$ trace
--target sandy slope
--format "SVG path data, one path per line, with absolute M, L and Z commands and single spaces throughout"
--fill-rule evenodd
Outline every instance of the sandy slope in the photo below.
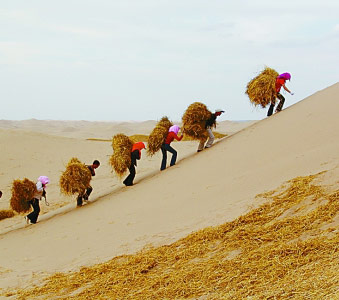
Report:
M 339 83 L 317 93 L 280 113 L 255 124 L 220 142 L 212 148 L 182 160 L 175 166 L 163 172 L 156 172 L 143 178 L 141 173 L 134 187 L 126 188 L 114 187 L 96 201 L 79 209 L 72 209 L 68 212 L 51 219 L 42 220 L 37 224 L 9 232 L 0 236 L 0 264 L 2 272 L 0 282 L 0 286 L 22 285 L 35 274 L 39 275 L 45 272 L 65 271 L 81 266 L 104 261 L 116 255 L 135 251 L 149 243 L 158 244 L 169 243 L 197 229 L 231 220 L 246 212 L 252 205 L 258 205 L 258 201 L 253 200 L 256 194 L 276 187 L 285 181 L 299 175 L 307 175 L 324 170 L 332 170 L 333 177 L 338 178 L 338 169 L 339 130 L 338 105 Z M 89 161 L 88 150 L 83 148 L 86 145 L 103 158 L 110 148 L 100 144 L 79 144 L 78 152 L 80 158 Z M 100 185 L 111 179 L 107 169 L 102 168 L 93 182 L 99 183 L 95 188 L 99 195 Z M 51 149 L 50 157 L 57 154 L 68 155 L 67 142 L 64 149 Z M 138 168 L 143 169 L 149 161 L 143 160 Z M 194 153 L 196 145 L 192 144 L 191 148 L 187 153 Z M 180 154 L 179 143 L 175 145 Z M 32 174 L 36 169 L 32 166 Z
M 88 141 L 81 139 L 57 137 L 28 131 L 14 130 L 0 130 L 0 144 L 1 152 L 0 163 L 2 167 L 0 174 L 0 186 L 4 196 L 0 200 L 0 209 L 9 209 L 10 188 L 13 180 L 18 178 L 22 179 L 26 177 L 32 180 L 36 180 L 41 174 L 47 174 L 50 178 L 51 182 L 48 186 L 47 191 L 47 197 L 50 205 L 41 204 L 41 215 L 48 213 L 47 218 L 55 214 L 64 212 L 73 209 L 76 202 L 74 197 L 68 197 L 61 195 L 58 183 L 61 172 L 65 170 L 65 165 L 72 156 L 76 156 L 82 161 L 89 164 L 95 159 L 101 160 L 101 165 L 95 177 L 92 181 L 92 185 L 94 189 L 92 200 L 111 193 L 113 189 L 122 187 L 121 180 L 111 173 L 111 168 L 108 163 L 109 158 L 112 153 L 111 142 L 92 141 Z M 138 167 L 138 175 L 136 180 L 153 172 L 159 172 L 161 156 L 160 153 L 151 158 L 147 157 L 144 152 L 142 159 Z M 13 218 L 0 221 L 0 234 L 23 226 L 23 216 L 19 215 Z M 195 153 L 197 146 L 197 142 L 183 142 L 174 144 L 179 152 L 178 161 L 184 157 Z M 40 221 L 45 217 L 39 217 Z

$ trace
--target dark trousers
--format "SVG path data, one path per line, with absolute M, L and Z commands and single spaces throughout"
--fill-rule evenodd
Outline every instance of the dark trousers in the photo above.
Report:
M 166 168 L 167 160 L 167 151 L 173 154 L 171 159 L 170 166 L 171 166 L 175 165 L 177 156 L 177 151 L 174 149 L 168 144 L 164 144 L 161 146 L 162 156 L 163 154 L 161 166 L 160 170 L 164 170 Z
M 131 186 L 133 185 L 133 181 L 135 177 L 136 173 L 135 166 L 133 162 L 129 168 L 129 171 L 130 173 L 123 182 L 126 186 Z
M 33 208 L 33 212 L 32 212 L 26 216 L 30 221 L 31 223 L 35 224 L 37 222 L 38 216 L 40 212 L 40 209 L 39 200 L 35 198 L 28 202 L 30 203 L 30 204 Z
M 77 200 L 77 206 L 81 206 L 83 203 L 83 199 L 86 200 L 88 200 L 88 198 L 90 195 L 93 189 L 91 186 L 87 188 L 84 194 L 80 195 L 78 195 Z
M 282 110 L 285 100 L 285 98 L 279 93 L 278 92 L 277 97 L 280 101 L 276 109 L 276 112 L 280 112 Z M 273 114 L 273 110 L 275 105 L 275 101 L 276 100 L 272 101 L 268 111 L 267 116 L 271 116 Z

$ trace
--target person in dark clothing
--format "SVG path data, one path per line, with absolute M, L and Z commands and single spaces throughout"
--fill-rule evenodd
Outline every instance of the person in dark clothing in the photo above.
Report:
M 83 202 L 83 200 L 88 201 L 88 199 L 93 189 L 90 185 L 82 195 L 79 194 L 77 198 L 77 205 L 78 207 L 82 206 Z M 92 176 L 95 176 L 95 169 L 99 167 L 100 166 L 100 162 L 98 160 L 94 160 L 92 164 L 93 165 L 87 165 L 87 167 L 90 171 Z
M 183 135 L 180 137 L 177 135 L 180 129 L 179 125 L 174 125 L 170 127 L 170 128 L 164 143 L 162 144 L 161 149 L 163 157 L 162 156 L 162 161 L 160 170 L 162 171 L 162 170 L 166 169 L 167 159 L 167 151 L 173 154 L 171 159 L 170 166 L 171 166 L 175 165 L 177 156 L 177 151 L 173 148 L 170 146 L 171 142 L 175 139 L 179 141 L 183 138 Z
M 49 178 L 46 176 L 40 176 L 36 184 L 36 191 L 34 195 L 32 200 L 29 201 L 29 204 L 33 207 L 33 211 L 25 217 L 27 224 L 32 223 L 30 224 L 35 224 L 37 221 L 40 211 L 40 207 L 39 202 L 43 196 L 46 200 L 46 193 L 45 189 L 47 185 L 49 182 Z
M 32 206 L 33 210 L 31 213 L 26 216 L 26 220 L 28 224 L 31 223 L 31 224 L 35 224 L 37 222 L 38 216 L 40 212 L 40 207 L 39 202 L 40 200 L 36 198 L 34 198 L 28 202 Z
M 145 149 L 145 144 L 142 142 L 138 142 L 134 144 L 133 145 L 131 152 L 131 166 L 130 164 L 129 171 L 130 173 L 123 182 L 124 185 L 125 183 L 125 186 L 132 186 L 136 173 L 135 167 L 137 166 L 137 160 L 140 160 L 141 156 L 141 150 L 144 149 Z
M 284 74 L 280 74 L 276 79 L 276 86 L 277 98 L 280 100 L 275 112 L 279 112 L 282 110 L 285 100 L 284 96 L 281 94 L 280 93 L 281 87 L 285 88 L 283 89 L 285 90 L 292 95 L 294 95 L 285 85 L 286 80 L 290 80 L 292 78 L 291 77 L 290 73 L 282 73 Z M 276 99 L 272 99 L 271 102 L 267 115 L 267 116 L 271 116 L 273 114 L 274 106 L 275 108 Z
M 216 128 L 216 118 L 222 114 L 223 112 L 224 114 L 224 110 L 218 109 L 217 109 L 206 122 L 205 125 L 205 127 L 209 137 L 207 142 L 205 148 L 209 148 L 211 147 L 213 143 L 215 138 L 213 133 L 212 131 L 212 127 Z M 205 141 L 203 140 L 201 141 L 200 141 L 197 152 L 199 152 L 203 150 L 204 149 Z
M 2 196 L 2 191 L 0 191 L 0 199 Z

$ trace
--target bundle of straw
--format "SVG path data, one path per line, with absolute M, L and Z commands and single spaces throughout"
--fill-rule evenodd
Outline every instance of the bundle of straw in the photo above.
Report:
M 10 205 L 13 210 L 19 213 L 23 213 L 28 211 L 30 210 L 30 206 L 29 201 L 33 199 L 34 196 L 37 191 L 35 183 L 26 178 L 23 179 L 25 180 L 21 180 L 17 179 L 13 181 L 11 191 L 12 191 L 12 195 L 10 201 Z
M 161 118 L 161 119 L 156 125 L 149 136 L 148 140 L 147 153 L 149 156 L 153 156 L 155 153 L 159 151 L 167 136 L 169 129 L 174 124 L 165 116 Z
M 122 177 L 127 170 L 130 166 L 131 162 L 131 152 L 133 144 L 133 141 L 127 136 L 123 134 L 118 134 L 113 137 L 112 142 L 113 153 L 111 157 L 110 158 L 110 163 L 112 167 L 112 168 L 119 177 Z
M 211 116 L 212 113 L 210 112 L 205 104 L 198 102 L 194 102 L 187 108 L 182 118 L 183 128 L 183 133 L 188 136 L 195 140 L 207 140 L 208 136 L 205 126 L 206 122 Z
M 275 70 L 268 67 L 267 66 L 259 75 L 254 78 L 247 84 L 247 88 L 245 93 L 247 94 L 250 100 L 255 106 L 260 105 L 264 108 L 273 101 L 274 102 L 276 98 L 276 89 L 275 85 L 277 76 L 279 75 Z
M 92 177 L 91 173 L 87 166 L 78 159 L 74 157 L 71 158 L 66 167 L 66 169 L 61 175 L 59 182 L 60 189 L 61 193 L 68 195 L 79 194 L 83 194 L 88 187 L 90 186 L 90 182 Z

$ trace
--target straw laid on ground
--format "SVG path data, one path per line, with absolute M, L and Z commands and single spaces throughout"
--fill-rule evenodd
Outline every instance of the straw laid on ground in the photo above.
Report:
M 268 199 L 266 203 L 231 222 L 215 227 L 210 227 L 192 234 L 172 244 L 156 248 L 146 249 L 136 254 L 119 256 L 105 263 L 90 267 L 83 267 L 77 272 L 61 274 L 57 273 L 49 278 L 43 286 L 7 292 L 6 296 L 17 295 L 19 299 L 49 299 L 57 297 L 61 299 L 189 299 L 317 299 L 339 299 L 339 230 L 336 222 L 339 211 L 339 190 L 332 192 L 311 182 L 319 175 L 313 175 L 294 179 L 277 191 L 273 191 L 259 196 Z
M 90 186 L 90 182 L 92 177 L 90 171 L 85 164 L 83 164 L 78 158 L 72 157 L 66 166 L 66 170 L 62 174 L 60 178 L 59 183 L 61 193 L 68 195 L 83 194 L 88 187 Z
M 182 124 L 184 134 L 190 137 L 195 140 L 207 140 L 208 136 L 205 126 L 206 122 L 211 116 L 212 113 L 210 112 L 205 104 L 198 102 L 194 102 L 187 108 L 182 118 Z
M 248 96 L 250 100 L 255 106 L 259 105 L 265 107 L 273 101 L 275 101 L 277 95 L 275 85 L 277 76 L 279 75 L 273 68 L 266 67 L 261 73 L 250 81 L 247 85 L 246 92 L 245 92 Z
M 228 135 L 226 134 L 221 133 L 214 131 L 213 130 L 213 135 L 214 135 L 216 139 L 220 139 L 225 137 Z M 186 135 L 185 134 L 182 140 L 183 141 L 191 141 L 193 140 L 190 136 Z
M 0 220 L 7 219 L 5 218 L 10 218 L 14 216 L 14 214 L 13 210 L 0 210 Z
M 129 137 L 133 143 L 140 142 L 140 141 L 144 142 L 148 142 L 148 138 L 150 138 L 146 135 L 140 134 L 136 134 L 129 136 Z
M 13 210 L 19 213 L 23 213 L 29 211 L 30 209 L 30 205 L 28 201 L 32 200 L 37 190 L 36 188 L 36 184 L 25 177 L 23 181 L 18 179 L 13 181 L 11 191 L 12 191 L 12 195 L 10 201 L 10 205 Z
M 127 136 L 123 134 L 118 134 L 113 137 L 112 142 L 113 153 L 110 158 L 110 163 L 115 173 L 121 178 L 130 166 L 131 162 L 131 152 L 133 144 L 133 141 Z
M 167 136 L 169 128 L 174 124 L 165 116 L 156 124 L 156 125 L 149 136 L 148 141 L 147 150 L 147 154 L 152 157 L 155 153 L 159 151 Z

